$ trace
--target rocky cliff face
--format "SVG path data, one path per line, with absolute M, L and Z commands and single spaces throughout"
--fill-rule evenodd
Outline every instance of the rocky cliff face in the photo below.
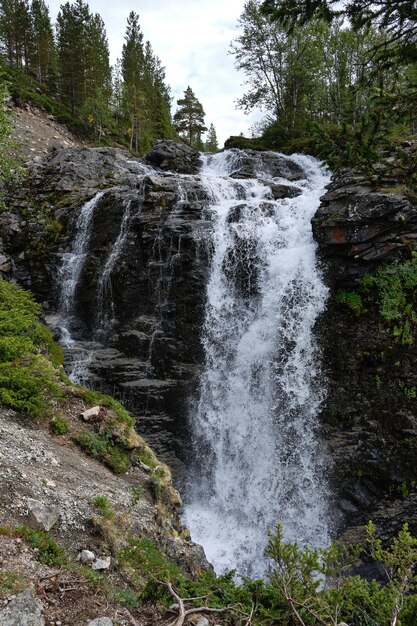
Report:
M 392 189 L 378 188 L 356 172 L 345 172 L 331 184 L 313 221 L 313 228 L 331 294 L 326 312 L 317 327 L 323 349 L 328 391 L 322 417 L 325 433 L 334 463 L 333 475 L 344 524 L 355 526 L 371 519 L 380 523 L 387 532 L 396 531 L 404 521 L 410 522 L 413 532 L 417 531 L 416 498 L 417 425 L 415 403 L 417 352 L 414 334 L 414 289 L 398 290 L 398 271 L 412 256 L 417 236 L 417 208 L 405 197 L 396 192 L 395 183 L 390 183 Z M 406 301 L 397 318 L 390 320 L 381 313 L 381 303 L 386 297 L 395 300 L 403 297 Z M 379 289 L 363 277 L 368 273 L 373 276 L 389 264 L 388 276 L 394 280 L 380 281 Z M 397 329 L 410 321 L 410 336 L 404 337 Z
M 135 160 L 121 150 L 73 148 L 55 151 L 42 162 L 32 165 L 25 185 L 9 194 L 9 212 L 1 214 L 2 240 L 0 271 L 28 287 L 43 301 L 50 325 L 61 325 L 56 314 L 62 304 L 62 276 L 59 271 L 72 249 L 80 213 L 86 202 L 96 197 L 86 255 L 81 268 L 70 321 L 73 340 L 67 358 L 74 363 L 89 354 L 88 373 L 95 385 L 120 397 L 138 418 L 138 429 L 165 460 L 178 469 L 187 451 L 187 416 L 197 386 L 202 359 L 201 334 L 208 266 L 212 251 L 210 241 L 209 199 L 198 175 L 199 155 L 194 150 L 163 142 L 143 160 Z M 336 524 L 355 527 L 370 519 L 383 522 L 388 530 L 407 519 L 417 528 L 417 518 L 414 512 L 417 451 L 417 423 L 415 412 L 417 352 L 413 340 L 404 343 L 395 336 L 393 324 L 380 317 L 378 295 L 366 294 L 360 314 L 338 300 L 338 290 L 361 292 L 363 276 L 389 263 L 410 259 L 417 236 L 416 210 L 407 198 L 376 186 L 356 173 L 348 172 L 332 183 L 312 224 L 331 295 L 326 312 L 316 328 L 323 350 L 328 392 L 322 415 L 323 432 L 333 459 L 333 480 L 340 517 Z M 258 154 L 248 151 L 232 175 L 236 180 L 255 176 L 259 160 L 275 176 L 284 176 L 293 183 L 302 177 L 300 170 L 271 153 Z M 272 184 L 271 199 L 297 195 L 296 185 Z
M 161 456 L 175 468 L 187 454 L 187 415 L 196 390 L 202 361 L 201 330 L 204 318 L 205 295 L 211 247 L 210 239 L 209 198 L 197 172 L 201 165 L 200 154 L 184 145 L 161 141 L 143 160 L 137 160 L 120 150 L 73 148 L 53 151 L 43 162 L 32 165 L 26 184 L 8 197 L 9 212 L 0 217 L 4 232 L 5 267 L 19 283 L 32 290 L 45 305 L 48 323 L 57 327 L 63 324 L 56 314 L 62 306 L 63 275 L 60 271 L 73 248 L 81 212 L 87 201 L 98 196 L 92 214 L 87 246 L 72 300 L 67 311 L 73 340 L 67 351 L 67 367 L 79 368 L 79 361 L 88 360 L 88 375 L 96 386 L 119 397 L 139 419 L 139 429 Z M 240 155 L 239 163 L 232 175 L 236 179 L 254 177 L 260 164 L 274 176 L 284 176 L 292 182 L 303 178 L 302 168 L 272 153 L 246 153 Z M 273 184 L 271 198 L 291 197 L 300 192 L 295 185 Z

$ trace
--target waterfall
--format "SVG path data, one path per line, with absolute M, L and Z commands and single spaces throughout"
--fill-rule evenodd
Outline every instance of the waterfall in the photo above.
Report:
M 111 279 L 111 275 L 116 264 L 123 250 L 124 245 L 129 232 L 130 225 L 133 217 L 131 207 L 132 203 L 130 199 L 125 206 L 119 233 L 102 269 L 98 282 L 97 289 L 97 333 L 101 336 L 106 335 L 111 329 L 115 322 L 115 311 Z
M 88 251 L 88 245 L 90 240 L 92 223 L 94 212 L 105 192 L 106 191 L 102 191 L 97 194 L 82 207 L 76 225 L 76 234 L 70 252 L 65 253 L 58 277 L 58 283 L 60 287 L 59 308 L 66 323 L 70 324 L 70 318 L 74 313 L 76 291 L 78 283 L 86 258 Z
M 64 254 L 62 264 L 58 272 L 57 283 L 60 289 L 59 302 L 61 340 L 63 345 L 71 356 L 71 360 L 67 370 L 68 375 L 74 383 L 83 384 L 87 382 L 89 376 L 88 371 L 92 356 L 92 351 L 88 349 L 77 349 L 76 344 L 72 336 L 72 328 L 75 311 L 77 286 L 87 257 L 89 244 L 92 232 L 92 224 L 95 210 L 106 191 L 100 191 L 82 207 L 75 226 L 75 236 L 70 251 Z
M 324 395 L 320 383 L 320 358 L 313 334 L 314 323 L 324 306 L 327 292 L 317 267 L 310 223 L 329 178 L 313 158 L 302 156 L 287 158 L 303 168 L 306 179 L 295 184 L 302 189 L 299 197 L 273 200 L 268 182 L 296 185 L 270 176 L 267 172 L 259 170 L 256 179 L 233 180 L 229 175 L 239 167 L 239 153 L 226 152 L 206 157 L 201 179 L 211 200 L 210 212 L 213 228 L 211 273 L 207 289 L 207 308 L 203 334 L 205 369 L 201 378 L 198 404 L 191 416 L 195 465 L 189 472 L 192 477 L 186 490 L 185 522 L 190 528 L 193 540 L 202 544 L 217 573 L 233 568 L 243 575 L 263 576 L 269 567 L 263 554 L 267 541 L 267 531 L 282 522 L 286 540 L 314 546 L 327 544 L 329 535 L 324 455 L 317 437 L 316 416 Z

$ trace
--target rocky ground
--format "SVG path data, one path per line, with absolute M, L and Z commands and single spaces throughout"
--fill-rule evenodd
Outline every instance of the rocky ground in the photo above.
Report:
M 82 142 L 66 129 L 66 127 L 56 121 L 53 116 L 39 109 L 28 104 L 13 108 L 13 125 L 12 138 L 18 143 L 17 152 L 22 155 L 24 160 L 37 160 L 42 158 L 54 147 L 61 147 L 66 148 L 84 145 Z

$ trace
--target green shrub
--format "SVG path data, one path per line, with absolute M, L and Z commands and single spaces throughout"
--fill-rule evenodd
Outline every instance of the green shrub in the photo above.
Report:
M 417 322 L 416 299 L 417 275 L 417 254 L 413 253 L 411 259 L 402 262 L 389 264 L 380 267 L 374 276 L 367 274 L 362 281 L 361 290 L 369 304 L 376 304 L 380 315 L 384 320 L 392 324 L 392 332 L 397 341 L 403 345 L 413 345 L 414 341 L 415 327 Z
M 62 397 L 58 381 L 57 373 L 53 367 L 62 364 L 62 351 L 55 344 L 49 330 L 37 320 L 41 309 L 29 292 L 0 279 L 0 404 L 6 405 L 17 410 L 26 412 L 35 417 L 41 417 L 46 414 L 52 402 Z
M 51 422 L 51 429 L 54 435 L 62 435 L 67 433 L 69 429 L 70 421 L 66 418 L 60 415 L 56 415 Z
M 94 458 L 102 462 L 109 467 L 116 473 L 126 473 L 131 467 L 131 463 L 128 454 L 114 443 L 107 436 L 94 434 L 84 429 L 75 434 L 75 440 L 85 452 Z
M 105 519 L 110 519 L 113 514 L 109 500 L 106 496 L 102 495 L 96 495 L 92 501 L 93 505 L 97 508 Z
M 36 550 L 36 557 L 38 561 L 47 565 L 64 566 L 68 566 L 69 560 L 65 553 L 64 549 L 57 544 L 45 531 L 39 529 L 35 530 L 22 525 L 16 528 L 15 534 L 25 540 L 29 546 Z

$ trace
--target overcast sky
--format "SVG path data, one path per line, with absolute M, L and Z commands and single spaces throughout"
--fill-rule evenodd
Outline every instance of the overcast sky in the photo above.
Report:
M 229 135 L 250 134 L 249 128 L 260 115 L 248 116 L 236 108 L 235 102 L 243 93 L 244 75 L 234 69 L 234 59 L 228 52 L 231 40 L 238 34 L 237 23 L 244 6 L 244 0 L 88 0 L 91 11 L 100 13 L 105 23 L 109 40 L 112 64 L 121 55 L 127 16 L 132 10 L 139 14 L 141 27 L 145 39 L 149 39 L 155 52 L 160 58 L 166 69 L 167 83 L 171 86 L 174 99 L 173 112 L 176 108 L 176 101 L 182 94 L 189 84 L 205 109 L 207 127 L 211 122 L 215 125 L 220 147 Z M 61 0 L 46 0 L 54 22 L 61 4 Z

